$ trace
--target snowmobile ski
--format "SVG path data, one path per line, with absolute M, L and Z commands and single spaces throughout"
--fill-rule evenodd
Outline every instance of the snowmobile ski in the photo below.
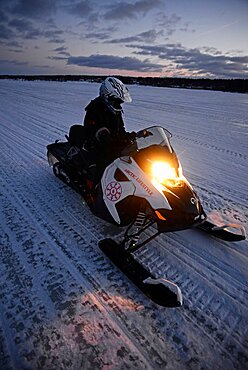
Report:
M 135 259 L 132 253 L 124 249 L 122 246 L 111 239 L 104 239 L 99 242 L 99 247 L 110 260 L 152 301 L 157 304 L 164 307 L 178 307 L 182 306 L 182 294 L 180 288 L 174 283 L 163 278 L 156 278 Z
M 217 226 L 209 221 L 204 221 L 204 222 L 197 226 L 197 228 L 213 236 L 221 239 L 226 241 L 233 242 L 245 240 L 246 236 L 245 228 L 241 225 L 232 223 L 220 226 Z M 231 229 L 239 230 L 241 232 L 238 234 L 236 233 L 231 231 Z

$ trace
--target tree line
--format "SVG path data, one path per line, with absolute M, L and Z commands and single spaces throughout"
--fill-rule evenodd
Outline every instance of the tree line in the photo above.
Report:
M 152 86 L 172 88 L 198 89 L 205 90 L 224 91 L 229 92 L 248 93 L 248 79 L 218 79 L 198 78 L 194 79 L 190 78 L 157 77 L 138 77 L 122 76 L 116 75 L 116 77 L 120 79 L 126 84 L 135 84 L 147 86 Z M 100 83 L 108 76 L 90 75 L 92 76 L 86 75 L 0 75 L 0 79 L 9 79 L 34 81 L 34 80 L 57 81 L 65 82 L 68 81 L 83 81 L 96 82 Z

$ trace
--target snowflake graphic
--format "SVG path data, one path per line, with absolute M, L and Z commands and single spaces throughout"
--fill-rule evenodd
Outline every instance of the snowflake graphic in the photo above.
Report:
M 122 188 L 120 184 L 121 183 L 115 182 L 113 181 L 108 184 L 105 189 L 105 193 L 107 197 L 109 200 L 114 202 L 118 200 L 121 196 L 122 192 Z

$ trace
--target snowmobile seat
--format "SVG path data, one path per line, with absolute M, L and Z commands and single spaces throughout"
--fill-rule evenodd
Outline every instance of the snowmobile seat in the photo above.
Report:
M 75 124 L 70 127 L 68 140 L 71 145 L 80 148 L 82 148 L 86 138 L 86 129 L 84 126 Z

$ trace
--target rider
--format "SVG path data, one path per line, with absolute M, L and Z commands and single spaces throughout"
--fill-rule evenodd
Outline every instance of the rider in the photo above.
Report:
M 133 101 L 127 88 L 119 79 L 112 77 L 107 77 L 102 83 L 100 87 L 99 96 L 90 102 L 85 108 L 86 114 L 84 120 L 84 126 L 86 130 L 86 142 L 83 148 L 90 152 L 91 162 L 95 162 L 98 169 L 98 174 L 105 166 L 113 158 L 118 147 L 127 138 L 128 134 L 125 129 L 122 115 L 123 111 L 121 105 L 122 103 Z

